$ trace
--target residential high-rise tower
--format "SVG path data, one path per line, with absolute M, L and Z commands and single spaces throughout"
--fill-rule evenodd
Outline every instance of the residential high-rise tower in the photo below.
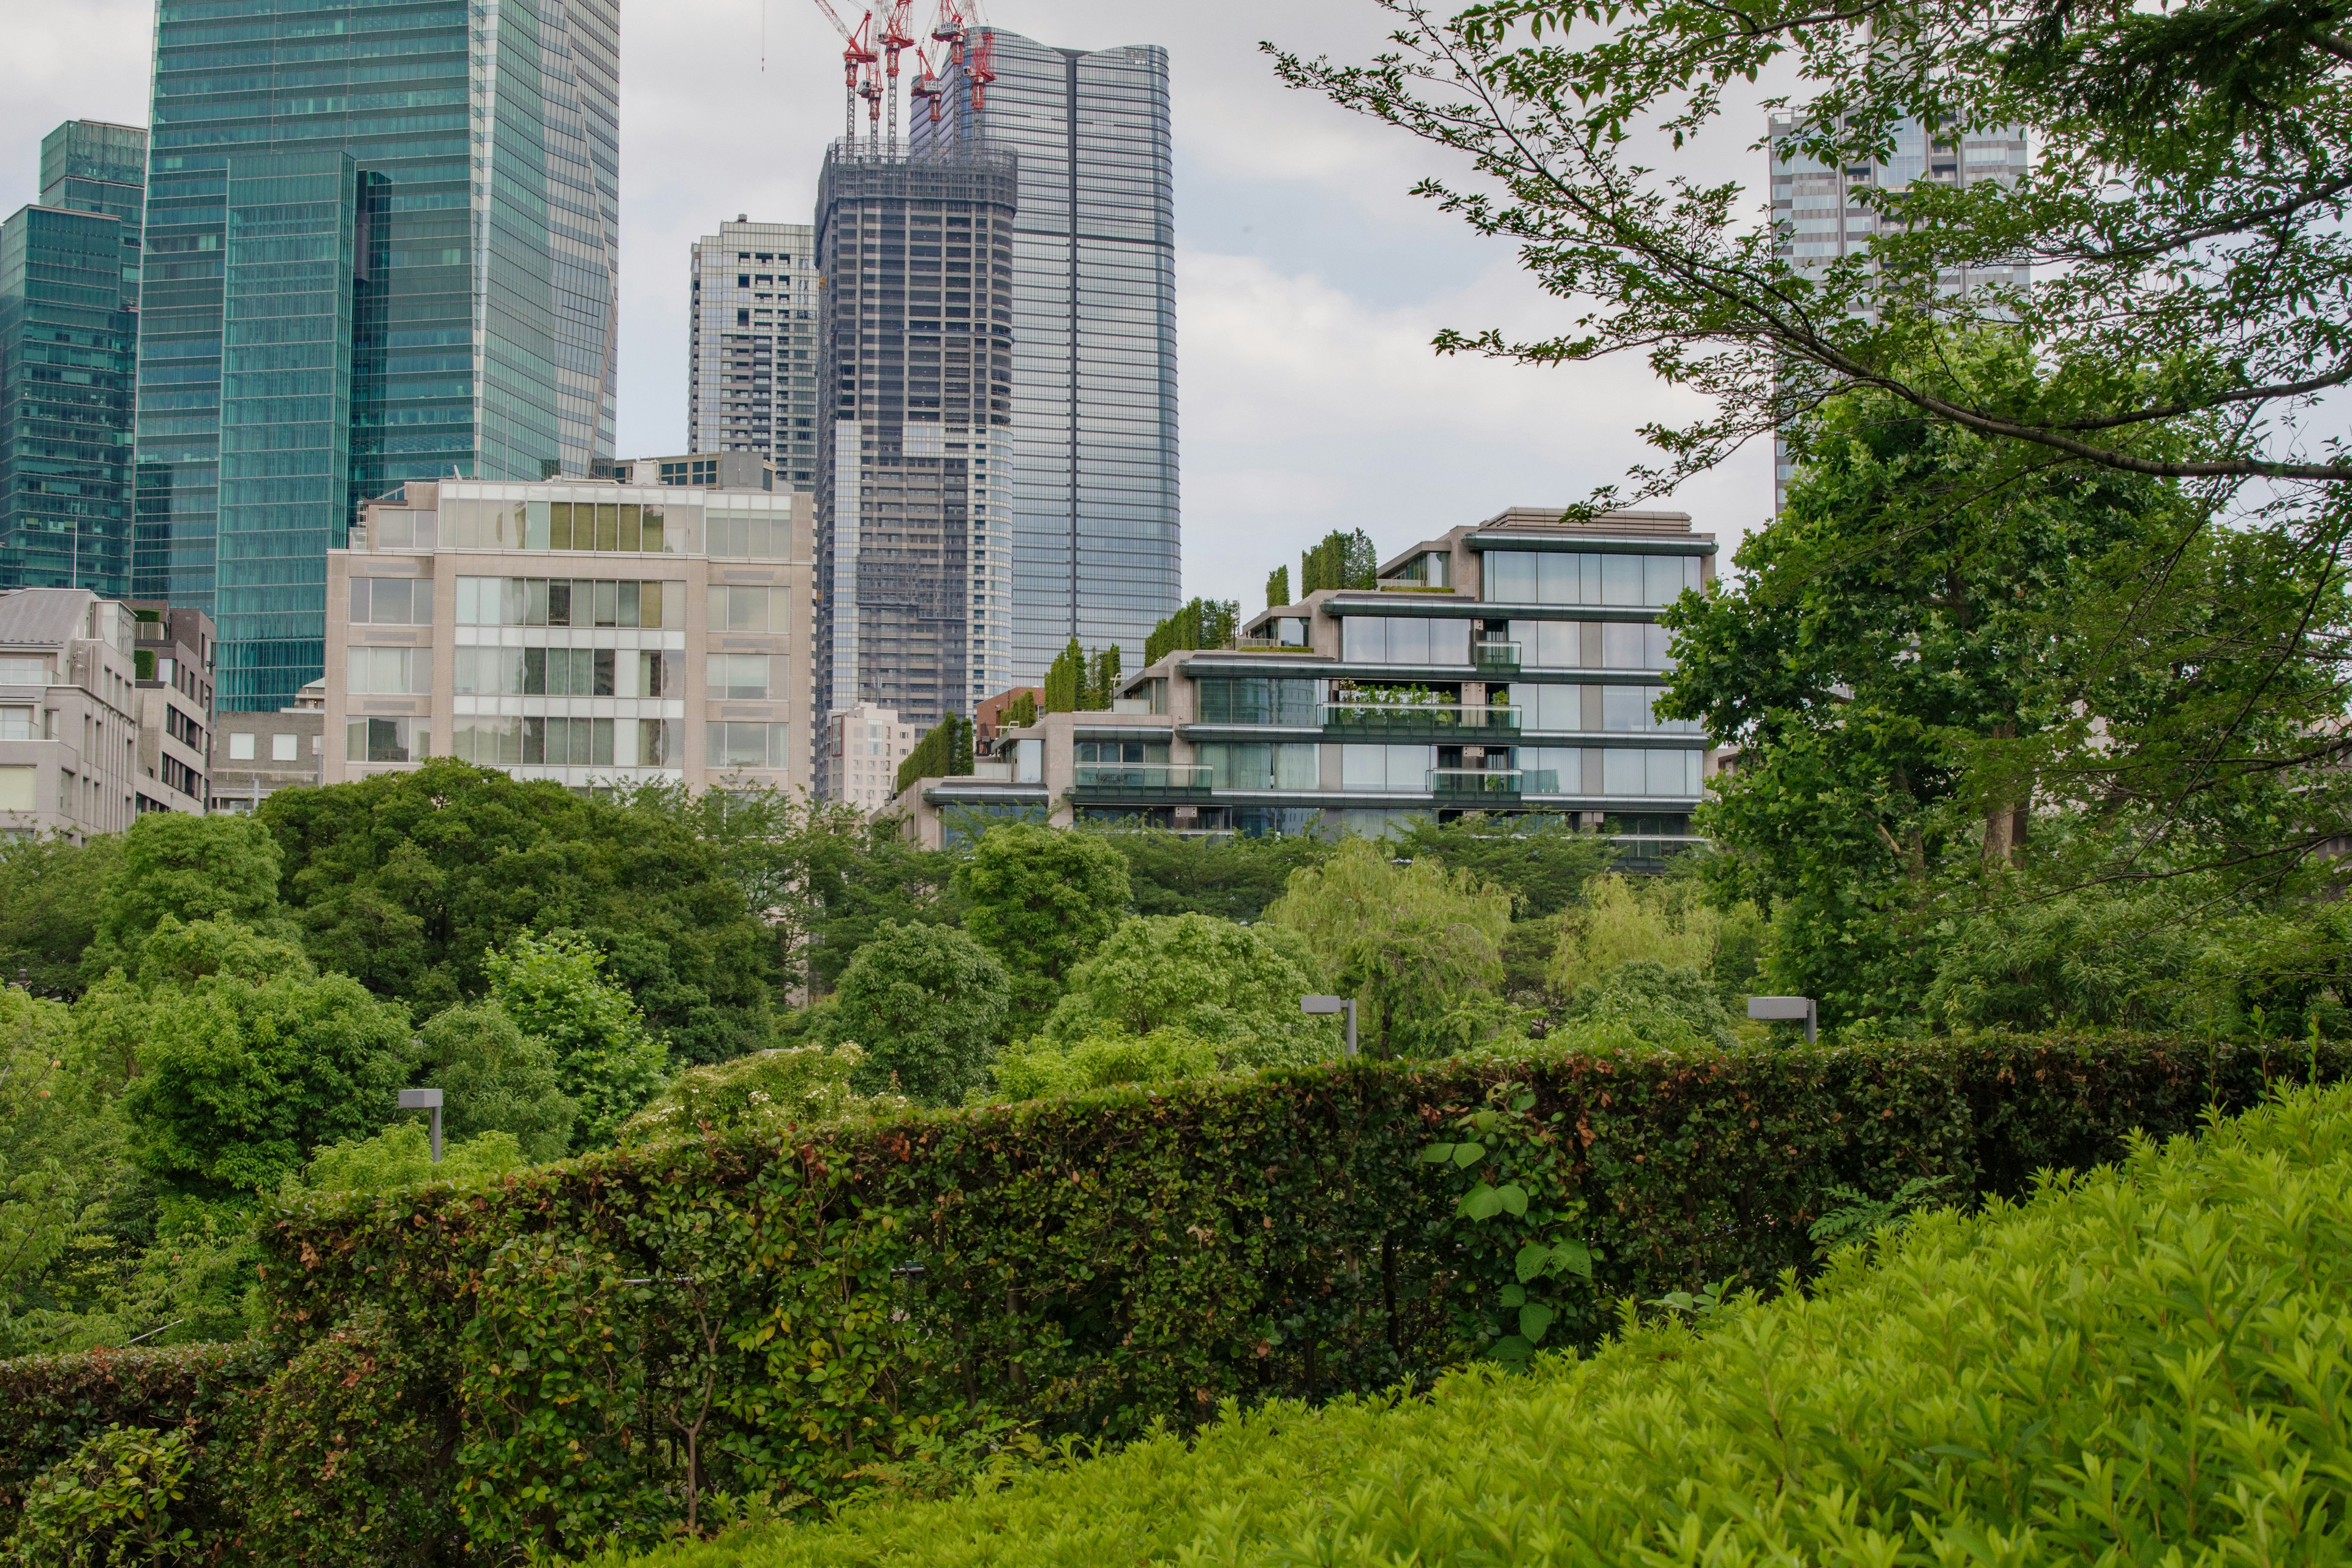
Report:
M 957 147 L 909 157 L 845 143 L 831 149 L 823 170 L 815 228 L 818 262 L 824 279 L 821 308 L 823 405 L 818 493 L 818 708 L 827 714 L 865 701 L 896 711 L 902 721 L 925 727 L 1012 682 L 1013 530 L 1004 473 L 1013 384 L 1013 264 L 1017 175 L 1012 154 Z M 820 755 L 820 790 L 840 791 Z
M 1181 566 L 1171 141 L 1167 52 L 1155 47 L 1061 50 L 997 28 L 990 50 L 994 78 L 975 96 L 969 58 L 942 77 L 936 121 L 923 100 L 916 102 L 910 142 L 918 155 L 940 148 L 977 146 L 1018 154 L 1019 193 L 1012 258 L 1015 680 L 1034 681 L 1074 636 L 1088 650 L 1118 643 L 1135 660 L 1154 624 L 1179 606 Z
M 697 241 L 692 253 L 688 444 L 693 453 L 754 452 L 767 457 L 788 489 L 814 489 L 818 450 L 816 279 L 814 228 L 807 225 L 753 223 L 740 217 Z
M 481 0 L 457 8 L 410 0 L 355 11 L 340 0 L 226 0 L 158 11 L 142 321 L 134 580 L 139 595 L 208 611 L 218 624 L 218 703 L 223 711 L 279 710 L 323 669 L 327 559 L 363 500 L 409 479 L 532 480 L 586 473 L 613 456 L 617 244 L 617 0 Z

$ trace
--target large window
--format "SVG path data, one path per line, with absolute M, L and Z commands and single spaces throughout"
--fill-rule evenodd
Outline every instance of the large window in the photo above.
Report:
M 425 720 L 371 718 L 352 720 L 346 725 L 346 762 L 404 763 L 424 759 L 427 734 Z M 251 737 L 247 737 L 248 755 Z
M 665 721 L 616 721 L 612 719 L 576 717 L 459 717 L 455 722 L 453 749 L 459 759 L 483 765 L 604 766 L 661 766 L 662 761 L 644 761 L 648 750 L 662 755 L 668 727 Z M 650 728 L 655 743 L 649 748 L 646 738 Z
M 46 687 L 49 681 L 50 662 L 47 658 L 0 657 L 0 686 L 34 686 Z
M 574 648 L 460 647 L 455 650 L 454 692 L 464 695 L 614 696 L 625 698 L 656 698 L 682 696 L 677 673 L 682 656 L 675 652 Z
M 1196 682 L 1197 723 L 1319 725 L 1323 683 L 1318 679 L 1273 678 L 1202 678 Z
M 768 700 L 783 690 L 782 658 L 763 655 L 714 654 L 706 657 L 706 696 L 714 700 Z
M 785 723 L 707 722 L 707 766 L 715 769 L 781 769 L 789 766 L 789 725 Z
M 667 517 L 670 508 L 630 502 L 573 501 L 498 501 L 455 498 L 445 491 L 440 503 L 437 526 L 440 542 L 446 547 L 614 552 L 634 553 L 678 552 L 686 548 L 684 519 Z M 403 530 L 398 508 L 377 512 L 381 545 L 405 547 L 395 536 Z M 423 521 L 430 513 L 420 514 L 409 529 L 419 546 L 430 547 L 432 540 Z
M 1664 687 L 1646 686 L 1605 686 L 1601 688 L 1602 726 L 1603 731 L 1630 732 L 1653 731 L 1696 733 L 1699 729 L 1696 721 L 1662 719 L 1654 712 L 1654 701 L 1664 694 Z
M 1213 743 L 1196 745 L 1196 761 L 1211 770 L 1208 780 L 1211 788 L 1314 790 L 1319 788 L 1318 747 L 1313 743 Z
M 1582 685 L 1517 681 L 1508 688 L 1512 704 L 1519 710 L 1521 732 L 1572 732 L 1584 731 L 1583 695 L 1585 689 Z
M 1507 637 L 1519 645 L 1521 668 L 1531 669 L 1566 669 L 1596 668 L 1664 671 L 1675 667 L 1670 654 L 1671 634 L 1664 626 L 1648 622 L 1517 621 L 1511 622 Z
M 352 625 L 429 626 L 433 624 L 433 584 L 430 579 L 355 576 L 350 581 L 350 618 Z
M 1698 589 L 1702 580 L 1702 558 L 1696 555 L 1673 555 L 1496 551 L 1485 553 L 1486 601 L 1502 604 L 1591 605 L 1656 607 L 1673 603 L 1684 591 Z
M 431 649 L 425 648 L 389 648 L 354 647 L 348 650 L 348 691 L 359 694 L 415 694 L 430 690 Z
M 1342 620 L 1342 657 L 1349 661 L 1397 665 L 1467 665 L 1470 661 L 1470 622 L 1465 619 L 1433 619 L 1421 617 L 1350 616 Z
M 1696 796 L 1700 793 L 1703 753 L 1695 750 L 1609 748 L 1602 752 L 1602 793 L 1612 795 L 1651 795 Z
M 457 624 L 471 626 L 683 626 L 683 583 L 630 580 L 462 577 L 457 580 Z
M 791 628 L 791 595 L 789 589 L 714 584 L 709 587 L 707 630 L 712 633 L 743 632 L 782 634 Z
M 789 559 L 792 552 L 792 526 L 790 517 L 713 510 L 706 513 L 707 555 L 718 559 Z
M 1343 789 L 1351 792 L 1403 792 L 1424 793 L 1429 789 L 1428 774 L 1435 766 L 1435 748 L 1431 746 L 1366 745 L 1349 744 L 1341 747 Z

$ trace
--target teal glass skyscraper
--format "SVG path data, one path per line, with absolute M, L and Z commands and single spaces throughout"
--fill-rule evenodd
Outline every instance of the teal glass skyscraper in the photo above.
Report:
M 46 136 L 40 149 L 40 200 L 0 223 L 0 586 L 70 586 L 121 597 L 130 590 L 131 554 L 131 438 L 140 225 L 147 135 L 135 128 L 76 120 Z
M 412 479 L 531 479 L 589 472 L 613 458 L 616 309 L 618 0 L 210 0 L 159 8 L 141 321 L 133 586 L 139 594 L 210 612 L 219 627 L 217 703 L 223 710 L 276 710 L 322 671 L 327 549 L 339 545 L 361 502 Z

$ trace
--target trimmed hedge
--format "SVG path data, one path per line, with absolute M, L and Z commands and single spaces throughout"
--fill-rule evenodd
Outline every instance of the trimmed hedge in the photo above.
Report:
M 1595 1258 L 1590 1284 L 1561 1272 L 1558 1336 L 1590 1342 L 1616 1298 L 1650 1299 L 1725 1279 L 1762 1288 L 1813 1258 L 1807 1230 L 1836 1186 L 1884 1196 L 1914 1176 L 1950 1176 L 1950 1189 L 2017 1194 L 2037 1169 L 2113 1159 L 2126 1131 L 2189 1131 L 2210 1105 L 2251 1106 L 2273 1076 L 2302 1078 L 2305 1055 L 2117 1037 L 2058 1040 L 1991 1037 L 1728 1055 L 1544 1054 L 1526 1059 L 1347 1065 L 752 1135 L 690 1139 L 536 1170 L 488 1191 L 436 1187 L 280 1215 L 267 1235 L 266 1286 L 281 1353 L 293 1354 L 362 1310 L 407 1369 L 405 1399 L 456 1413 L 453 1451 L 408 1450 L 420 1484 L 446 1486 L 474 1552 L 577 1552 L 600 1536 L 641 1542 L 768 1493 L 828 1497 L 964 1472 L 1012 1426 L 1127 1441 L 1163 1420 L 1189 1429 L 1230 1400 L 1313 1399 L 1424 1377 L 1481 1341 L 1487 1293 L 1539 1236 Z M 1429 1163 L 1425 1150 L 1480 1139 L 1514 1171 L 1547 1172 L 1555 1190 L 1476 1210 L 1483 1162 Z M 2343 1076 L 2346 1051 L 2326 1047 L 2319 1075 Z
M 2352 1503 L 2352 1091 L 2295 1093 L 2195 1140 L 2138 1145 L 2121 1167 L 2057 1182 L 2021 1207 L 1925 1216 L 1873 1249 L 1844 1252 L 1806 1293 L 1722 1303 L 1686 1322 L 1654 1312 L 1588 1360 L 1540 1360 L 1528 1377 L 1449 1376 L 1430 1400 L 1357 1399 L 1231 1412 L 1192 1440 L 1159 1433 L 1103 1458 L 1034 1467 L 949 1500 L 875 1504 L 658 1552 L 644 1568 L 1093 1568 L 1105 1564 L 1703 1563 L 1717 1568 L 1788 1564 L 2328 1563 L 2343 1560 Z

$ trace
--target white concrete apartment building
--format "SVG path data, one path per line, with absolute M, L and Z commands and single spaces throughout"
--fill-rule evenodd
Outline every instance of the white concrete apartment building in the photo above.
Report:
M 890 805 L 898 792 L 897 776 L 899 766 L 920 739 L 914 725 L 901 721 L 898 711 L 862 702 L 829 715 L 828 773 L 834 796 L 876 813 Z
M 151 601 L 132 602 L 140 734 L 134 805 L 135 812 L 173 811 L 202 816 L 206 809 L 213 733 L 215 627 L 203 611 Z
M 520 483 L 410 480 L 400 492 L 370 503 L 346 550 L 330 552 L 322 783 L 331 784 L 446 756 L 576 788 L 667 780 L 694 787 L 743 784 L 808 789 L 812 769 L 813 501 L 805 493 L 570 479 Z
M 89 835 L 126 831 L 136 815 L 140 698 L 135 680 L 135 624 L 131 607 L 79 588 L 25 588 L 0 593 L 0 836 L 20 838 L 58 832 L 79 844 Z
M 767 455 L 782 481 L 792 488 L 814 490 L 817 479 L 816 309 L 819 281 L 814 259 L 815 228 L 806 224 L 752 222 L 740 216 L 692 247 L 688 438 L 696 454 L 755 453 Z

